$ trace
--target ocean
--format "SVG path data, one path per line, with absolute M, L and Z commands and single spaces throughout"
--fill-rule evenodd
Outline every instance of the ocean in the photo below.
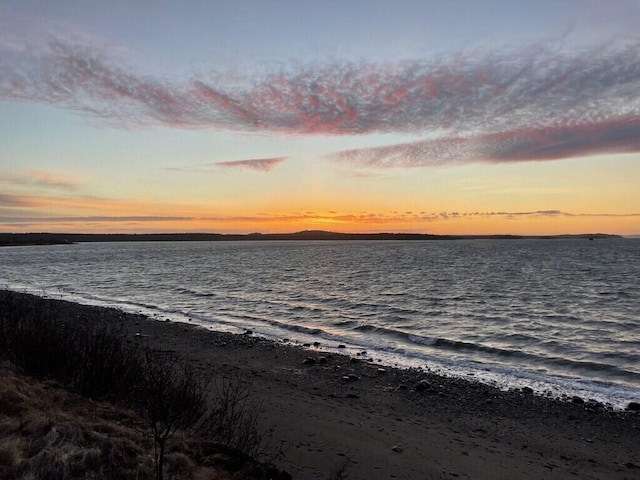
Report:
M 346 353 L 384 365 L 420 368 L 444 375 L 470 378 L 506 389 L 527 386 L 546 396 L 576 395 L 622 408 L 630 401 L 640 400 L 640 240 L 614 239 L 562 239 L 394 241 L 295 241 L 83 243 L 74 245 L 7 247 L 0 249 L 0 288 L 145 314 L 157 319 L 195 323 L 210 329 L 237 332 L 252 331 L 255 335 L 307 345 L 318 349 Z

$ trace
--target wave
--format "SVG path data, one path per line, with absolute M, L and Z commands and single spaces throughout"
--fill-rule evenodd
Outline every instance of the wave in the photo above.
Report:
M 639 385 L 640 326 L 637 315 L 640 291 L 634 275 L 640 265 L 639 243 L 597 244 L 598 254 L 593 256 L 594 244 L 568 242 L 466 243 L 393 244 L 393 252 L 383 244 L 262 244 L 253 246 L 230 244 L 79 245 L 63 249 L 41 248 L 1 251 L 0 283 L 29 289 L 32 293 L 116 308 L 165 319 L 196 322 L 215 329 L 250 329 L 259 334 L 309 343 L 323 337 L 322 345 L 360 346 L 378 357 L 402 365 L 455 365 L 473 369 L 512 371 L 515 377 L 525 374 Z M 398 263 L 399 253 L 406 262 Z
M 462 341 L 439 337 L 430 337 L 386 327 L 379 327 L 372 325 L 359 325 L 352 330 L 363 333 L 391 337 L 401 342 L 406 342 L 438 351 L 462 352 L 475 353 L 490 357 L 500 357 L 515 364 L 525 360 L 528 365 L 538 364 L 554 370 L 579 372 L 605 373 L 609 376 L 640 383 L 640 374 L 630 371 L 613 364 L 587 360 L 580 360 L 557 356 L 546 356 L 519 349 L 512 349 L 468 341 Z M 533 337 L 520 334 L 513 334 L 521 340 L 534 340 Z

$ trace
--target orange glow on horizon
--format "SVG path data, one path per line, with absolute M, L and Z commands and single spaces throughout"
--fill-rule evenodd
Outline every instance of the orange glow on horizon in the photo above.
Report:
M 264 233 L 291 233 L 304 230 L 321 230 L 345 233 L 376 233 L 380 232 L 473 235 L 511 234 L 520 235 L 542 235 L 600 233 L 631 235 L 640 233 L 640 215 L 616 216 L 586 216 L 559 214 L 529 214 L 525 215 L 487 214 L 468 214 L 424 216 L 401 214 L 396 215 L 360 214 L 306 214 L 239 216 L 184 216 L 185 213 L 204 213 L 200 211 L 171 212 L 164 210 L 164 215 L 133 215 L 118 209 L 115 216 L 112 210 L 110 216 L 62 217 L 58 220 L 53 215 L 50 219 L 35 218 L 31 221 L 24 217 L 20 223 L 0 223 L 0 232 L 41 232 L 98 233 L 166 233 L 189 232 L 230 233 L 244 234 L 257 232 Z

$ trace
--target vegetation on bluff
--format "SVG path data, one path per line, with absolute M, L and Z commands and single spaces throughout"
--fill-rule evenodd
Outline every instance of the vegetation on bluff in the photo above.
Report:
M 29 301 L 29 296 L 0 291 L 0 355 L 3 381 L 0 387 L 0 478 L 46 479 L 89 478 L 99 479 L 176 478 L 208 478 L 215 472 L 217 478 L 290 478 L 287 474 L 256 460 L 266 454 L 265 435 L 256 427 L 261 408 L 250 398 L 250 386 L 238 379 L 214 381 L 201 377 L 191 365 L 172 352 L 151 350 L 138 339 L 129 337 L 121 325 L 76 316 L 64 303 L 46 304 L 49 308 Z

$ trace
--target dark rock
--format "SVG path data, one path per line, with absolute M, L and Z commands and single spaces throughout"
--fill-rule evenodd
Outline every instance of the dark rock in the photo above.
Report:
M 630 411 L 640 411 L 640 403 L 636 402 L 631 402 L 627 405 L 626 409 Z
M 350 363 L 358 363 L 360 360 L 357 358 L 354 357 L 350 358 Z
M 604 405 L 600 402 L 594 399 L 590 399 L 586 402 L 586 406 L 591 410 L 597 410 L 604 409 Z
M 534 392 L 532 388 L 528 387 L 524 386 L 526 387 L 522 387 L 521 391 L 525 394 L 530 395 L 532 395 Z
M 337 347 L 337 348 L 342 349 L 346 348 L 346 346 L 342 344 L 339 344 Z
M 303 346 L 304 347 L 306 348 L 311 347 L 311 344 L 309 343 L 304 343 Z
M 584 400 L 580 397 L 578 396 L 573 396 L 571 400 L 573 404 L 584 404 Z
M 315 365 L 316 361 L 315 359 L 311 357 L 308 357 L 303 360 L 303 364 L 308 365 Z
M 318 358 L 318 360 L 320 364 L 324 364 L 323 365 L 328 363 L 328 359 L 326 357 L 322 356 Z
M 349 375 L 342 376 L 342 381 L 349 382 L 353 382 L 358 380 L 359 378 L 357 375 L 353 374 L 347 374 Z
M 386 370 L 383 368 L 378 368 L 377 371 L 378 374 L 382 374 L 381 375 L 386 373 Z
M 414 390 L 418 391 L 418 392 L 427 390 L 431 388 L 431 384 L 426 380 L 420 380 L 414 384 Z
M 395 389 L 398 390 L 406 390 L 408 389 L 407 385 L 403 384 L 401 384 Z
M 314 343 L 313 341 L 313 345 L 314 347 L 318 347 L 320 346 L 320 342 L 316 341 Z
M 398 453 L 402 453 L 403 449 L 400 445 L 394 445 L 391 449 L 393 452 Z

